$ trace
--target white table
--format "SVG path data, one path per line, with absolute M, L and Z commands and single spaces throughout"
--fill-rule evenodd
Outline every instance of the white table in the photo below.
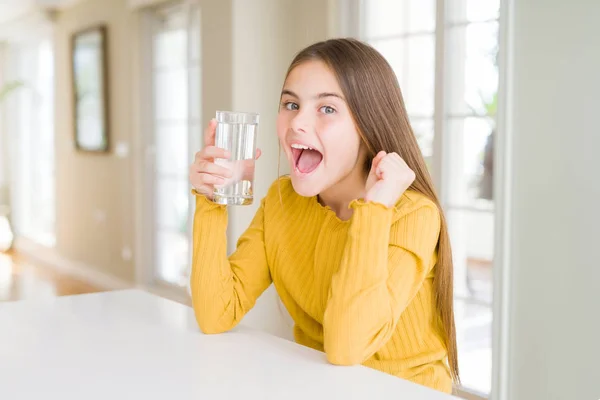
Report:
M 174 399 L 368 399 L 447 400 L 452 397 L 362 366 L 340 367 L 328 364 L 323 353 L 241 326 L 231 332 L 218 335 L 204 335 L 198 330 L 191 308 L 136 290 L 121 291 L 64 297 L 42 302 L 28 301 L 0 304 L 0 399 L 15 400 L 78 399 Z

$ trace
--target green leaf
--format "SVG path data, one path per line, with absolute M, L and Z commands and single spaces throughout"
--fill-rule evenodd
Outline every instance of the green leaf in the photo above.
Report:
M 7 98 L 10 93 L 13 92 L 18 89 L 25 86 L 25 83 L 21 81 L 12 81 L 3 85 L 0 89 L 0 103 Z

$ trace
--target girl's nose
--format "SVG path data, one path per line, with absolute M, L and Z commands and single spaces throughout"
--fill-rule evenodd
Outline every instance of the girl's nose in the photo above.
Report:
M 305 112 L 299 111 L 291 121 L 291 127 L 294 132 L 300 134 L 305 134 L 310 132 L 310 127 L 311 125 L 310 118 Z

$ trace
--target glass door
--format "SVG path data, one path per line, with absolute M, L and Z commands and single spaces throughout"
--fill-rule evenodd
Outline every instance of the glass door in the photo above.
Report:
M 153 283 L 177 287 L 186 287 L 190 262 L 192 206 L 188 176 L 188 168 L 194 153 L 199 149 L 201 137 L 200 116 L 200 91 L 199 6 L 194 2 L 181 2 L 152 10 L 151 24 L 151 72 L 150 77 L 152 89 L 152 130 L 146 151 L 147 163 L 152 175 L 150 181 L 152 198 L 151 219 L 151 244 L 148 250 L 151 254 Z
M 495 216 L 493 185 L 494 173 L 494 146 L 498 81 L 498 49 L 499 1 L 446 0 L 444 38 L 446 53 L 444 59 L 445 97 L 442 157 L 443 200 L 452 241 L 455 273 L 455 309 L 461 373 L 464 387 L 485 395 L 489 395 L 491 388 L 492 350 L 492 323 L 493 275 Z
M 17 236 L 23 237 L 47 247 L 53 247 L 56 241 L 55 232 L 55 171 L 54 148 L 54 55 L 51 39 L 46 37 L 37 41 L 12 43 L 8 46 L 6 79 L 19 87 L 7 97 L 5 113 L 6 119 L 6 132 L 8 136 L 8 152 L 11 177 L 9 185 L 12 205 L 11 214 Z
M 396 73 L 402 89 L 411 124 L 434 179 L 447 216 L 453 251 L 455 286 L 455 310 L 460 371 L 464 389 L 479 398 L 488 397 L 491 387 L 492 365 L 492 300 L 494 244 L 493 155 L 498 78 L 498 40 L 499 0 L 360 0 L 358 5 L 360 37 L 372 45 L 384 55 Z

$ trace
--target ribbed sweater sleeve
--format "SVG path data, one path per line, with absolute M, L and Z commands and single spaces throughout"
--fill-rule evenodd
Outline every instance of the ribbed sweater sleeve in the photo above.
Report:
M 193 307 L 198 324 L 204 333 L 218 333 L 226 331 L 237 325 L 243 317 L 254 305 L 256 300 L 271 283 L 271 278 L 265 251 L 264 236 L 264 199 L 250 225 L 238 241 L 236 251 L 228 258 L 226 233 L 227 223 L 227 211 L 225 206 L 215 204 L 202 195 L 196 195 L 196 205 L 193 228 L 193 242 L 192 271 L 190 281 Z
M 394 210 L 377 203 L 355 201 L 350 204 L 354 211 L 340 267 L 333 277 L 323 323 L 324 335 L 324 347 L 328 360 L 334 364 L 349 365 L 363 363 L 388 342 L 395 329 L 401 315 L 422 286 L 430 271 L 440 231 L 440 213 L 433 203 L 425 202 L 393 222 Z M 416 318 L 412 323 L 419 324 Z

